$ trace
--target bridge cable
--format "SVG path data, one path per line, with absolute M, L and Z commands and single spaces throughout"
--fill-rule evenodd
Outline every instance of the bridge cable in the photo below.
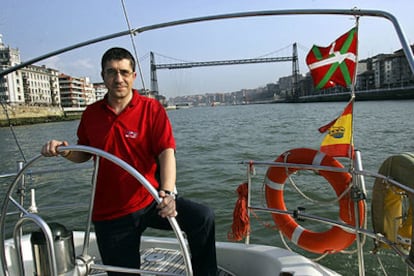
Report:
M 274 54 L 279 52 L 284 51 L 287 49 L 290 49 L 292 46 L 292 44 L 290 44 L 284 47 L 273 51 L 262 55 L 257 57 L 257 58 L 261 58 L 273 55 Z

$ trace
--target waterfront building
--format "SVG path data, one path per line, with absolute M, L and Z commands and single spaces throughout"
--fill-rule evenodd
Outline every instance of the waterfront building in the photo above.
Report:
M 44 66 L 30 65 L 26 67 L 9 74 L 0 79 L 0 100 L 11 105 L 45 105 L 60 106 L 60 98 L 58 78 L 58 71 Z M 4 70 L 21 63 L 19 50 L 6 46 L 3 42 L 1 33 L 0 35 L 0 70 Z
M 280 77 L 278 81 L 280 92 L 280 94 L 284 96 L 285 97 L 290 97 L 294 95 L 292 95 L 294 79 L 292 75 L 290 76 L 288 76 Z
M 381 88 L 390 87 L 392 83 L 392 63 L 393 55 L 389 54 L 381 54 L 375 56 L 370 59 L 372 63 L 372 67 L 374 72 L 374 82 L 375 88 Z
M 411 71 L 408 63 L 402 50 L 402 49 L 395 52 L 394 53 L 394 57 L 392 67 L 393 65 L 393 80 L 396 86 L 399 87 L 413 86 L 414 84 L 414 76 Z M 414 45 L 412 45 L 411 48 L 414 53 Z
M 6 76 L 0 80 L 0 101 L 11 104 L 23 104 L 25 100 L 24 97 L 23 85 L 22 76 L 20 71 L 16 71 Z M 3 42 L 2 36 L 0 33 L 0 70 L 5 70 L 13 66 L 17 65 L 21 63 L 19 50 L 6 46 Z
M 71 76 L 61 73 L 59 76 L 59 81 L 61 100 L 61 104 L 62 108 L 74 108 L 83 109 L 87 105 L 96 101 L 93 85 L 87 77 L 75 77 Z
M 108 90 L 103 82 L 99 82 L 101 83 L 94 83 L 93 85 L 95 92 L 95 96 L 97 101 L 103 99 Z
M 388 88 L 403 87 L 410 86 L 414 85 L 414 77 L 410 69 L 407 61 L 401 48 L 392 54 L 380 54 L 368 59 L 372 64 L 372 70 L 374 71 L 375 79 L 375 89 Z M 414 47 L 412 44 L 411 48 L 414 53 Z
M 32 105 L 55 106 L 77 110 L 82 110 L 89 104 L 103 98 L 107 91 L 106 87 L 101 83 L 91 84 L 88 77 L 81 78 L 60 74 L 58 70 L 35 65 L 31 65 L 9 74 L 0 79 L 0 102 L 12 105 Z M 200 105 L 209 105 L 213 103 L 240 104 L 240 103 L 273 101 L 285 98 L 318 95 L 338 94 L 345 93 L 348 89 L 338 86 L 328 89 L 314 90 L 311 74 L 301 75 L 297 71 L 296 75 L 280 77 L 275 83 L 268 84 L 264 87 L 248 89 L 227 93 L 218 92 L 201 95 L 195 95 L 170 99 L 170 101 L 177 103 L 188 102 L 195 106 Z M 404 56 L 402 49 L 390 54 L 380 54 L 358 61 L 356 85 L 356 91 L 381 90 L 395 88 L 414 87 L 414 77 Z M 21 63 L 19 50 L 6 46 L 0 33 L 0 71 L 4 70 Z M 156 91 L 151 91 L 147 89 L 138 89 L 142 95 L 159 100 L 162 104 L 167 105 L 167 100 Z
M 91 82 L 89 77 L 84 77 L 82 78 L 84 81 L 84 90 L 86 102 L 86 106 L 87 105 L 94 103 L 97 99 L 96 98 L 95 90 L 93 84 Z
M 53 69 L 42 66 L 30 65 L 19 70 L 19 72 L 22 76 L 24 96 L 24 103 L 28 105 L 56 106 L 60 106 L 60 93 L 58 75 L 59 74 L 58 70 Z

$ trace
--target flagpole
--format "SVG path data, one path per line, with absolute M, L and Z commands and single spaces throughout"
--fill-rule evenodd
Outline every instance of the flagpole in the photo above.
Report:
M 358 70 L 359 60 L 359 42 L 358 38 L 359 26 L 359 19 L 360 17 L 356 15 L 355 17 L 356 21 L 355 25 L 356 31 L 355 33 L 357 37 L 356 40 L 356 50 L 355 57 L 356 55 L 355 65 L 355 69 L 353 73 L 351 85 L 351 94 L 350 103 L 352 100 L 352 105 L 354 105 L 355 101 L 355 90 L 357 74 Z M 352 112 L 351 113 L 352 117 L 351 122 L 351 145 L 349 149 L 349 156 L 351 163 L 351 167 L 353 166 L 352 162 L 354 155 L 354 134 L 353 136 L 354 130 L 354 108 L 352 108 Z
M 356 27 L 355 25 L 357 38 L 356 39 L 356 55 L 355 68 L 354 73 L 352 77 L 351 88 L 351 97 L 350 101 L 352 105 L 351 130 L 351 145 L 349 148 L 350 165 L 352 169 L 356 168 L 362 170 L 362 164 L 361 155 L 359 151 L 355 152 L 354 143 L 354 113 L 355 93 L 356 81 L 358 69 L 359 62 L 359 53 L 358 48 L 359 44 L 358 42 L 359 20 L 360 16 L 356 15 Z M 358 176 L 354 173 L 352 183 L 353 187 L 351 191 L 354 203 L 355 221 L 355 229 L 358 230 L 361 226 L 360 223 L 362 218 L 360 216 L 360 203 L 365 204 L 364 200 L 365 196 L 365 185 L 363 176 Z M 359 276 L 365 276 L 364 265 L 363 246 L 364 242 L 357 230 L 356 235 L 357 252 L 359 267 Z M 362 227 L 366 227 L 366 220 L 365 223 Z M 366 218 L 366 214 L 363 214 Z
M 355 96 L 355 90 L 357 74 L 359 62 L 359 50 L 358 52 L 359 44 L 358 36 L 359 28 L 359 16 L 355 16 L 356 20 L 356 27 L 355 25 L 357 38 L 356 41 L 356 49 L 357 49 L 355 54 L 356 58 L 355 67 L 354 73 L 352 77 L 351 88 L 351 101 Z

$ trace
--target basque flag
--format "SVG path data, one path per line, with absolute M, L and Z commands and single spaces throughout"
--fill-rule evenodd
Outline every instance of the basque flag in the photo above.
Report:
M 346 87 L 353 83 L 357 60 L 357 28 L 355 27 L 341 36 L 327 47 L 322 47 L 314 45 L 306 57 L 306 62 L 310 70 L 315 88 L 322 89 L 332 87 L 336 85 L 340 85 Z
M 318 129 L 321 134 L 327 132 L 322 142 L 320 147 L 320 151 L 325 153 L 333 157 L 344 157 L 353 158 L 353 153 L 352 128 L 353 106 L 354 98 L 352 98 L 347 105 L 340 116 L 335 119 L 326 125 L 323 126 Z

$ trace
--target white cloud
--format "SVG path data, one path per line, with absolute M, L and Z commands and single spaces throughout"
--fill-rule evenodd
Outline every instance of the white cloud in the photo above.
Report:
M 44 61 L 45 66 L 49 68 L 60 70 L 61 70 L 61 60 L 59 56 L 54 56 Z
M 77 68 L 81 70 L 86 69 L 93 69 L 97 66 L 96 63 L 89 58 L 84 58 L 86 59 L 80 59 L 75 61 L 70 64 L 71 67 Z

